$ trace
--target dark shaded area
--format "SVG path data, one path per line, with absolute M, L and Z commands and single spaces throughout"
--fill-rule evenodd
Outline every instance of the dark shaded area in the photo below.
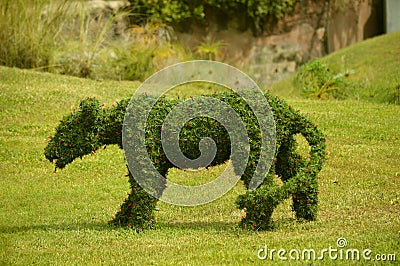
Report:
M 364 39 L 366 39 L 383 34 L 385 33 L 384 24 L 385 24 L 384 19 L 384 1 L 382 0 L 373 0 L 372 8 L 372 12 L 369 18 L 364 27 L 364 36 L 363 34 Z

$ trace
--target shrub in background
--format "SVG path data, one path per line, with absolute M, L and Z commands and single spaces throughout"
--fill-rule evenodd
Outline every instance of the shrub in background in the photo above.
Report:
M 56 66 L 53 70 L 59 73 L 82 77 L 87 77 L 95 79 L 134 80 L 138 80 L 142 81 L 155 72 L 171 64 L 191 59 L 191 54 L 182 47 L 174 42 L 174 33 L 171 27 L 155 21 L 149 21 L 142 25 L 125 25 L 120 34 L 116 35 L 115 30 L 116 25 L 127 19 L 129 13 L 121 11 L 114 14 L 94 16 L 83 12 L 75 18 L 75 22 L 71 22 L 70 28 L 74 28 L 76 30 L 69 33 L 69 37 L 64 39 L 57 51 Z
M 145 24 L 140 26 L 138 25 L 132 26 L 127 29 L 123 38 L 123 41 L 115 40 L 102 50 L 96 62 L 96 73 L 98 77 L 121 80 L 138 80 L 143 81 L 155 72 L 172 64 L 192 59 L 191 54 L 182 47 L 174 42 L 175 36 L 172 28 L 156 21 L 149 21 Z
M 49 7 L 49 1 L 43 0 L 35 1 L 13 0 L 0 0 L 0 64 L 6 66 L 24 68 L 47 68 L 52 64 L 54 55 L 60 35 L 68 19 L 68 12 L 70 5 L 68 1 L 61 1 Z
M 96 78 L 96 64 L 100 54 L 105 48 L 109 46 L 111 42 L 117 38 L 118 29 L 115 27 L 121 26 L 128 13 L 117 10 L 113 11 L 105 11 L 107 10 L 93 12 L 86 2 L 79 2 L 69 7 L 69 12 L 64 16 L 68 18 L 68 22 L 64 28 L 58 44 L 54 59 L 54 67 L 52 70 L 58 73 L 87 78 Z
M 295 5 L 299 0 L 209 0 L 172 0 L 168 1 L 158 0 L 151 1 L 141 0 L 128 0 L 141 16 L 137 16 L 132 19 L 137 23 L 143 23 L 149 17 L 158 19 L 165 23 L 174 24 L 180 24 L 184 27 L 191 23 L 205 23 L 207 20 L 207 12 L 215 14 L 219 17 L 226 23 L 240 16 L 244 24 L 242 30 L 251 29 L 255 35 L 260 34 L 263 29 L 265 21 L 271 18 L 275 19 L 280 18 L 292 11 Z
M 345 79 L 354 71 L 350 70 L 344 73 L 335 74 L 330 70 L 326 64 L 324 64 L 319 60 L 314 60 L 302 66 L 296 75 L 294 81 L 295 86 L 302 92 L 304 96 L 308 98 L 327 99 L 331 98 L 342 99 L 346 97 L 346 93 L 347 87 L 351 86 L 351 83 Z
M 11 67 L 40 69 L 56 73 L 94 79 L 143 80 L 159 69 L 176 62 L 191 59 L 191 54 L 182 47 L 174 43 L 174 37 L 172 29 L 166 25 L 149 19 L 141 25 L 129 25 L 128 18 L 135 11 L 120 9 L 114 10 L 93 11 L 88 1 L 62 1 L 40 0 L 36 1 L 10 0 L 0 0 L 0 40 L 2 44 L 0 48 L 0 64 Z
M 206 36 L 203 41 L 197 46 L 196 51 L 203 59 L 210 60 L 218 60 L 221 52 L 223 48 L 224 47 L 228 45 L 226 43 L 222 41 L 218 41 L 214 40 L 211 36 Z
M 257 230 L 264 230 L 272 227 L 271 215 L 276 206 L 285 199 L 291 197 L 293 201 L 293 209 L 300 220 L 315 220 L 317 216 L 318 196 L 318 187 L 317 176 L 325 160 L 325 138 L 319 129 L 304 115 L 290 106 L 284 101 L 267 93 L 266 97 L 274 114 L 277 132 L 277 141 L 275 159 L 274 163 L 264 181 L 258 188 L 238 197 L 237 202 L 238 207 L 245 210 L 246 214 L 239 223 L 242 227 Z M 103 108 L 95 98 L 89 98 L 82 101 L 79 109 L 64 117 L 45 149 L 45 155 L 48 160 L 55 163 L 56 168 L 63 168 L 76 158 L 93 153 L 99 148 L 105 145 L 117 144 L 122 148 L 122 125 L 129 100 L 123 100 L 109 108 Z M 198 146 L 201 138 L 212 137 L 216 143 L 218 152 L 211 165 L 217 164 L 228 160 L 230 156 L 230 144 L 229 135 L 217 121 L 206 117 L 198 117 L 187 122 L 180 133 L 180 148 L 187 157 L 195 159 L 199 154 Z M 149 228 L 153 228 L 156 221 L 154 212 L 158 200 L 151 196 L 141 188 L 129 172 L 128 173 L 131 191 L 111 223 L 131 227 L 138 231 Z M 150 112 L 146 127 L 137 124 L 130 128 L 133 132 L 145 130 L 147 151 L 155 167 L 161 175 L 165 176 L 169 168 L 174 167 L 164 154 L 161 144 L 161 128 L 167 115 L 180 101 L 161 98 L 156 103 Z M 260 150 L 260 130 L 254 115 L 244 99 L 233 93 L 227 94 L 215 94 L 209 97 L 216 97 L 228 104 L 241 116 L 250 140 L 250 151 L 248 163 L 244 173 L 241 177 L 247 187 L 255 170 Z M 302 133 L 310 147 L 310 153 L 305 158 L 298 154 L 294 136 Z M 142 95 L 132 101 L 138 101 L 137 107 L 143 101 L 154 101 L 147 95 Z M 282 185 L 277 184 L 274 178 L 275 174 L 281 179 Z M 165 185 L 160 183 L 158 193 L 162 193 Z
M 390 104 L 395 104 L 400 105 L 400 83 L 398 80 L 397 82 L 393 82 L 395 83 L 387 89 L 387 93 L 388 101 Z

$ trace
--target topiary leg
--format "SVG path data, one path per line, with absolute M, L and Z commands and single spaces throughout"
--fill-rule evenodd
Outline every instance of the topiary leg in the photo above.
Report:
M 239 208 L 245 210 L 246 214 L 239 223 L 240 227 L 256 230 L 267 230 L 273 228 L 272 214 L 277 205 L 290 196 L 290 186 L 285 184 L 277 187 L 273 179 L 274 174 L 272 170 L 267 176 L 260 187 L 252 191 L 248 191 L 244 194 L 239 196 L 236 202 Z
M 136 181 L 133 177 L 130 171 L 128 175 L 131 188 L 131 191 L 128 196 L 124 201 L 121 206 L 121 210 L 116 213 L 115 218 L 109 223 L 111 224 L 130 227 L 138 231 L 145 229 L 150 229 L 154 228 L 156 223 L 155 214 L 156 206 L 158 199 L 152 196 L 145 191 Z
M 317 216 L 318 206 L 318 184 L 316 176 L 311 175 L 309 176 L 301 175 L 298 177 L 296 177 L 296 185 L 292 196 L 293 200 L 293 210 L 298 220 L 308 220 L 306 221 L 316 220 Z

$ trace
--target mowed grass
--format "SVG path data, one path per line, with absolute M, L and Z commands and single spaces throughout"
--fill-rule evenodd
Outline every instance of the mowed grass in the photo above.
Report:
M 158 228 L 137 234 L 131 230 L 106 225 L 115 213 L 129 190 L 123 152 L 116 147 L 108 147 L 93 156 L 86 156 L 54 174 L 54 166 L 44 159 L 43 150 L 59 119 L 79 105 L 79 100 L 88 96 L 94 96 L 108 105 L 119 99 L 132 96 L 138 84 L 126 82 L 94 81 L 0 67 L 0 265 L 7 265 L 202 265 L 241 265 L 288 264 L 284 261 L 267 259 L 263 261 L 257 258 L 257 251 L 267 245 L 271 249 L 314 249 L 318 252 L 328 247 L 337 248 L 336 240 L 340 237 L 346 238 L 348 245 L 343 249 L 372 249 L 372 259 L 377 254 L 396 254 L 397 264 L 400 258 L 400 106 L 369 103 L 358 101 L 319 101 L 287 99 L 293 106 L 309 114 L 310 118 L 327 134 L 329 158 L 320 175 L 320 200 L 318 221 L 302 223 L 296 222 L 288 201 L 278 207 L 274 214 L 276 228 L 271 231 L 254 232 L 241 229 L 236 225 L 243 213 L 234 206 L 237 195 L 245 191 L 240 183 L 223 197 L 210 204 L 196 207 L 182 207 L 159 203 Z M 168 175 L 175 180 L 186 183 L 192 180 L 209 180 L 218 175 L 225 168 L 221 166 L 199 172 L 184 172 L 172 169 Z M 323 265 L 349 263 L 345 260 L 331 260 L 327 253 L 323 261 L 297 261 L 298 264 L 310 263 Z M 366 261 L 362 259 L 350 263 L 380 263 L 377 261 Z

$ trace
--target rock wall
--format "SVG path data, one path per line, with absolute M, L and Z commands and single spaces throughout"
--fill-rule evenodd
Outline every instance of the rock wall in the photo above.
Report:
M 201 27 L 195 26 L 188 32 L 177 31 L 178 40 L 186 46 L 194 48 L 203 42 L 206 37 L 226 44 L 220 47 L 221 52 L 216 60 L 222 60 L 245 71 L 262 86 L 268 86 L 295 72 L 298 67 L 311 59 L 321 57 L 327 54 L 370 37 L 383 33 L 383 0 L 301 0 L 296 6 L 292 13 L 287 15 L 279 21 L 270 20 L 265 26 L 262 35 L 254 36 L 250 30 L 240 31 L 232 27 L 223 29 L 217 26 L 216 18 L 208 17 L 208 25 Z
M 343 0 L 335 0 L 331 2 L 331 7 L 329 11 L 329 20 L 327 26 L 327 51 L 330 53 L 363 40 L 384 33 L 384 17 L 383 0 L 368 0 L 348 1 L 343 4 Z

